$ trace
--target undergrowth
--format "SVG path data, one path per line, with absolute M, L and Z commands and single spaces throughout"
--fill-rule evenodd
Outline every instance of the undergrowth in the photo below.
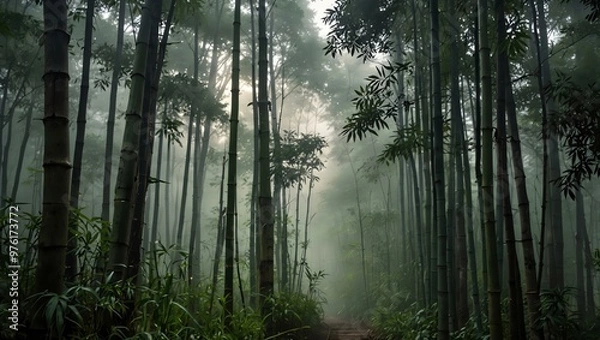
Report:
M 274 295 L 267 302 L 271 310 L 269 317 L 272 323 L 274 329 L 273 336 L 285 336 L 286 339 L 315 339 L 317 333 L 323 317 L 323 311 L 320 303 L 306 295 L 295 293 L 282 292 Z
M 393 296 L 387 304 L 381 304 L 372 311 L 370 319 L 374 334 L 374 338 L 378 340 L 429 339 L 437 339 L 437 305 L 427 308 L 418 308 L 415 303 L 407 307 L 404 299 Z M 563 289 L 546 290 L 540 293 L 541 303 L 541 317 L 535 327 L 544 330 L 545 339 L 570 339 L 589 340 L 600 339 L 600 319 L 592 320 L 584 320 L 584 316 L 578 314 L 574 307 L 574 300 L 575 289 L 568 287 Z M 451 333 L 451 340 L 476 340 L 489 338 L 487 327 L 487 320 L 483 314 L 483 329 L 478 329 L 474 317 L 470 318 L 465 326 Z M 504 338 L 509 340 L 510 336 L 509 330 L 508 301 L 507 299 L 503 301 Z M 525 316 L 527 310 L 525 299 Z M 528 328 L 528 321 L 526 317 L 526 325 Z
M 71 215 L 77 222 L 78 248 L 76 252 L 81 270 L 77 281 L 68 285 L 61 294 L 45 293 L 32 294 L 35 272 L 37 233 L 41 220 L 38 216 L 20 214 L 19 254 L 23 254 L 19 276 L 19 331 L 15 332 L 4 325 L 9 317 L 8 307 L 11 302 L 7 293 L 0 296 L 0 317 L 3 325 L 0 335 L 0 339 L 19 339 L 23 337 L 26 329 L 25 320 L 29 320 L 33 313 L 43 313 L 49 328 L 60 339 L 212 339 L 216 340 L 269 339 L 312 339 L 316 328 L 321 322 L 323 314 L 320 303 L 312 294 L 277 293 L 267 300 L 271 311 L 265 316 L 261 316 L 256 309 L 238 304 L 227 327 L 223 321 L 225 317 L 222 300 L 211 301 L 211 286 L 203 284 L 191 287 L 186 279 L 187 254 L 172 247 L 166 247 L 157 242 L 157 251 L 146 253 L 142 268 L 143 278 L 139 284 L 129 281 L 115 281 L 105 269 L 105 260 L 109 245 L 109 224 L 97 218 L 89 218 L 76 211 Z M 0 218 L 2 240 L 7 241 L 6 218 L 4 210 Z M 0 289 L 5 293 L 11 283 L 5 274 L 0 279 Z M 4 250 L 0 252 L 0 261 L 8 264 L 8 255 Z M 48 301 L 43 307 L 34 307 L 41 297 Z M 270 322 L 270 334 L 266 334 L 265 323 Z M 126 319 L 125 323 L 113 322 Z
M 432 339 L 436 338 L 436 329 L 437 325 L 436 318 L 436 310 L 435 306 L 427 309 L 420 309 L 414 304 L 406 308 L 401 306 L 394 297 L 392 303 L 387 306 L 378 306 L 373 310 L 371 318 L 371 325 L 374 331 L 375 339 L 382 340 L 415 339 Z

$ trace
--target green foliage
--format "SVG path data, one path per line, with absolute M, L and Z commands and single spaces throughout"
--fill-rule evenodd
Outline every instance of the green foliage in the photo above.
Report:
M 426 147 L 426 134 L 414 124 L 411 123 L 405 128 L 395 131 L 395 136 L 393 142 L 385 145 L 384 149 L 378 158 L 378 161 L 384 163 L 388 164 L 400 158 L 406 158 L 411 154 L 417 151 L 418 148 Z
M 360 0 L 356 1 L 342 0 L 336 0 L 333 8 L 327 9 L 325 18 L 323 18 L 324 23 L 331 27 L 327 37 L 327 45 L 324 52 L 334 57 L 344 51 L 352 55 L 356 55 L 364 60 L 371 59 L 378 53 L 389 53 L 393 47 L 390 38 L 393 32 L 393 26 L 399 2 L 388 0 Z
M 185 125 L 182 121 L 174 117 L 170 117 L 163 114 L 161 122 L 160 127 L 156 133 L 158 136 L 162 135 L 166 136 L 168 142 L 171 143 L 175 142 L 181 147 L 183 147 L 181 140 L 184 136 L 183 130 L 179 130 Z
M 0 36 L 7 38 L 12 38 L 16 42 L 22 42 L 22 40 L 28 37 L 33 38 L 39 36 L 40 30 L 43 26 L 40 20 L 36 19 L 34 16 L 27 14 L 20 13 L 21 8 L 15 8 L 16 11 L 8 10 L 9 6 L 3 6 L 0 10 Z M 10 52 L 6 48 L 5 40 L 0 43 L 0 47 L 5 48 L 4 53 Z
M 180 25 L 182 26 L 191 20 L 196 19 L 200 15 L 201 15 L 205 12 L 207 7 L 204 0 L 185 0 L 187 1 L 178 2 L 175 7 L 174 20 L 178 27 Z M 163 6 L 169 6 L 172 0 L 170 1 L 163 1 Z
M 36 6 L 32 6 L 31 2 L 9 2 L 4 1 L 0 7 L 0 68 L 2 76 L 2 90 L 7 92 L 3 100 L 1 128 L 5 128 L 7 123 L 12 120 L 15 113 L 26 105 L 24 100 L 41 82 L 41 75 L 43 71 L 43 61 L 42 63 L 44 37 L 43 32 L 43 24 L 36 10 Z
M 544 328 L 547 334 L 551 334 L 553 338 L 573 338 L 577 334 L 582 335 L 582 330 L 579 323 L 579 319 L 572 307 L 570 301 L 572 301 L 575 294 L 575 289 L 571 287 L 561 289 L 556 289 L 543 291 L 540 293 L 541 303 L 541 316 L 537 325 L 538 328 Z
M 310 299 L 314 299 L 319 302 L 326 302 L 326 300 L 323 296 L 322 291 L 317 287 L 320 283 L 325 277 L 327 274 L 322 270 L 316 271 L 312 271 L 308 265 L 309 264 L 305 264 L 305 270 L 306 276 L 309 282 L 307 297 Z
M 375 333 L 375 339 L 382 340 L 415 339 L 436 339 L 437 329 L 437 310 L 436 306 L 424 309 L 418 309 L 414 303 L 408 308 L 401 308 L 397 303 L 398 299 L 389 306 L 379 306 L 374 309 L 371 319 L 372 327 Z
M 319 180 L 312 172 L 317 171 L 324 169 L 324 164 L 318 156 L 323 154 L 323 149 L 328 146 L 326 140 L 322 137 L 317 135 L 301 133 L 298 135 L 296 131 L 290 131 L 284 130 L 284 134 L 280 137 L 281 145 L 279 153 L 273 163 L 272 173 L 278 172 L 283 174 L 283 185 L 286 187 L 297 185 L 302 185 L 312 176 L 315 181 Z
M 199 108 L 201 115 L 221 124 L 227 124 L 227 115 L 224 109 L 225 106 L 217 100 L 213 94 L 208 89 L 206 84 L 196 81 L 185 73 L 178 72 L 174 74 L 168 73 L 161 76 L 161 84 L 158 95 L 158 102 L 162 105 L 166 105 L 173 110 L 172 114 L 183 114 L 191 111 L 192 106 Z M 180 124 L 176 122 L 176 118 L 170 118 L 175 121 L 167 121 L 167 123 L 173 123 L 168 128 L 178 128 Z M 169 140 L 178 140 L 179 135 L 167 134 L 174 138 Z
M 6 17 L 7 12 L 2 11 L 1 13 L 0 11 L 0 36 L 12 36 L 12 33 L 10 27 L 7 22 Z
M 173 275 L 177 266 L 187 267 L 183 253 L 183 263 L 174 263 L 175 251 L 174 247 L 167 248 L 158 242 L 156 251 L 147 253 L 143 268 L 144 278 L 139 285 L 131 281 L 113 281 L 110 273 L 104 274 L 102 268 L 96 268 L 107 254 L 109 245 L 109 224 L 97 218 L 87 216 L 75 209 L 71 215 L 78 243 L 76 252 L 81 268 L 77 283 L 72 284 L 59 294 L 43 292 L 32 294 L 35 271 L 35 245 L 37 241 L 37 231 L 41 221 L 40 216 L 19 213 L 19 254 L 23 254 L 19 261 L 19 297 L 21 304 L 19 318 L 22 323 L 34 313 L 43 313 L 51 332 L 59 338 L 82 339 L 222 339 L 228 340 L 265 338 L 263 320 L 259 314 L 249 309 L 237 311 L 232 317 L 231 327 L 227 328 L 223 325 L 224 312 L 219 303 L 209 314 L 210 290 L 208 286 L 190 287 L 187 281 Z M 322 318 L 322 311 L 316 285 L 324 277 L 322 272 L 309 272 L 312 278 L 309 290 L 310 296 L 298 294 L 278 294 L 271 299 L 272 309 L 270 316 L 274 320 L 276 334 L 292 339 L 310 339 L 313 330 L 319 326 Z M 0 296 L 0 317 L 6 320 L 10 303 L 8 293 Z M 0 217 L 2 238 L 6 240 L 8 212 L 5 206 Z M 126 326 L 112 327 L 112 320 L 121 318 L 131 314 L 130 322 Z M 11 339 L 17 334 L 7 328 L 0 332 L 1 339 Z M 5 292 L 10 283 L 6 275 L 0 278 L 0 287 Z M 0 260 L 8 264 L 8 254 L 0 251 Z M 47 302 L 43 306 L 38 303 L 43 300 Z
M 382 97 L 378 96 L 370 91 L 369 86 L 365 87 L 361 86 L 358 90 L 354 90 L 358 97 L 353 98 L 353 102 L 358 112 L 347 118 L 346 122 L 340 135 L 346 135 L 348 142 L 351 138 L 354 142 L 357 138 L 362 141 L 363 136 L 368 132 L 374 135 L 378 135 L 377 131 L 384 128 L 388 130 L 389 126 L 385 120 L 397 114 L 396 110 L 396 106 L 388 106 L 392 111 L 385 111 L 383 107 L 387 105 Z
M 380 340 L 419 339 L 437 339 L 437 305 L 422 309 L 417 308 L 416 303 L 405 307 L 405 301 L 395 295 L 392 299 L 392 304 L 385 306 L 381 305 L 374 309 L 371 319 L 372 328 L 375 333 L 375 339 Z M 489 335 L 482 334 L 477 330 L 474 317 L 470 318 L 465 326 L 451 334 L 451 339 L 458 340 L 479 340 L 489 338 Z
M 108 255 L 110 244 L 110 226 L 108 222 L 103 220 L 99 217 L 91 217 L 84 215 L 81 209 L 71 209 L 70 219 L 76 223 L 70 223 L 70 228 L 74 228 L 73 235 L 77 240 L 78 248 L 72 251 L 75 251 L 79 262 L 78 267 L 82 270 L 78 275 L 79 281 L 87 284 L 97 280 L 96 273 L 103 270 L 105 268 L 97 268 L 97 265 L 103 263 L 103 259 Z
M 37 215 L 33 215 L 23 211 L 19 211 L 18 216 L 18 264 L 20 265 L 19 272 L 19 289 L 21 292 L 30 290 L 34 284 L 33 276 L 35 269 L 34 262 L 37 255 L 37 249 L 32 245 L 37 242 L 41 220 L 41 216 Z M 1 263 L 8 264 L 10 261 L 7 244 L 9 239 L 9 205 L 7 204 L 0 209 L 0 240 L 6 242 L 0 250 L 0 259 Z M 9 282 L 6 275 L 0 279 L 0 291 L 8 292 Z M 8 297 L 7 293 L 0 297 L 0 303 L 3 303 Z M 5 312 L 4 308 L 0 312 Z
M 563 138 L 566 156 L 570 163 L 561 176 L 557 181 L 560 185 L 563 193 L 574 199 L 576 191 L 580 189 L 583 181 L 588 180 L 594 176 L 600 177 L 600 89 L 597 85 L 579 86 L 566 75 L 559 73 L 556 81 L 547 91 L 560 105 L 559 112 L 553 112 L 550 121 L 550 128 Z
M 108 89 L 111 83 L 112 71 L 114 68 L 115 57 L 116 51 L 114 46 L 104 43 L 95 47 L 92 52 L 92 56 L 96 64 L 99 64 L 99 72 L 96 73 L 98 77 L 93 80 L 94 88 L 99 88 L 104 91 Z M 128 42 L 125 42 L 122 51 L 122 55 L 121 68 L 119 74 L 119 79 L 125 78 L 125 85 L 130 87 L 130 80 L 127 75 L 131 74 L 134 58 L 134 48 L 132 44 Z
M 600 18 L 600 3 L 596 0 L 577 0 L 580 2 L 590 11 L 586 15 L 586 19 L 590 22 L 597 22 Z M 564 2 L 568 2 L 571 0 L 561 0 Z
M 471 316 L 467 322 L 465 326 L 458 330 L 457 330 L 451 334 L 451 338 L 455 340 L 475 340 L 488 339 L 490 335 L 486 334 L 486 335 L 481 334 L 481 331 L 477 329 L 476 324 L 476 316 Z M 487 317 L 484 314 L 483 317 Z
M 323 316 L 323 311 L 319 302 L 306 295 L 289 292 L 280 292 L 270 297 L 266 302 L 269 306 L 270 313 L 267 317 L 271 324 L 273 330 L 271 335 L 276 337 L 283 336 L 287 339 L 313 339 L 314 335 L 321 323 Z
M 395 118 L 398 114 L 402 114 L 403 108 L 406 109 L 413 103 L 397 95 L 393 89 L 397 82 L 397 73 L 407 71 L 409 64 L 389 63 L 376 67 L 377 75 L 371 75 L 365 79 L 368 81 L 366 86 L 362 86 L 354 92 L 357 96 L 351 100 L 357 112 L 347 119 L 340 135 L 347 137 L 347 141 L 359 139 L 360 140 L 369 133 L 376 135 L 378 130 L 390 128 L 386 120 L 391 117 Z
M 527 22 L 517 8 L 514 8 L 512 14 L 507 16 L 506 29 L 506 37 L 499 48 L 505 50 L 511 60 L 521 60 L 527 56 L 530 37 L 530 30 Z
M 597 271 L 600 271 L 600 249 L 596 249 L 594 252 L 593 256 L 593 260 L 594 266 Z
M 123 313 L 124 306 L 117 297 L 132 293 L 130 286 L 117 285 L 111 284 L 109 278 L 99 283 L 95 276 L 97 259 L 105 255 L 108 249 L 108 224 L 99 219 L 86 216 L 79 210 L 73 210 L 70 217 L 76 222 L 72 225 L 76 228 L 74 234 L 78 241 L 78 248 L 74 250 L 77 255 L 81 270 L 78 277 L 79 284 L 68 287 L 60 294 L 44 292 L 32 294 L 36 265 L 37 254 L 36 249 L 38 231 L 41 224 L 41 216 L 19 212 L 19 288 L 20 310 L 24 312 L 18 316 L 22 323 L 36 313 L 43 313 L 51 333 L 58 335 L 68 331 L 71 335 L 71 328 L 76 327 L 79 333 L 92 334 L 97 333 L 104 318 Z M 9 216 L 4 208 L 0 221 L 3 235 L 6 231 L 4 222 Z M 0 305 L 4 306 L 10 303 L 8 295 L 3 295 L 0 299 Z M 9 283 L 5 276 L 0 281 L 0 287 L 7 287 Z M 1 253 L 0 258 L 4 263 L 8 263 L 7 254 Z M 6 320 L 6 308 L 2 308 L 0 316 Z M 7 339 L 15 335 L 0 333 L 0 337 Z M 38 304 L 42 300 L 46 301 L 45 305 Z M 74 335 L 73 339 L 81 338 Z
M 204 88 L 202 84 L 196 81 L 185 73 L 179 73 L 173 74 L 164 74 L 161 78 L 161 86 L 158 95 L 158 101 L 162 103 L 169 101 L 172 106 L 177 108 L 190 106 L 195 97 L 201 95 Z
M 44 313 L 48 326 L 53 334 L 64 334 L 66 327 L 70 328 L 66 331 L 72 339 L 89 338 L 93 334 L 102 334 L 106 321 L 123 314 L 127 310 L 120 297 L 132 295 L 133 291 L 131 284 L 113 284 L 108 279 L 101 284 L 93 286 L 80 284 L 70 287 L 60 294 L 50 293 L 41 293 L 30 296 L 24 305 L 34 308 L 34 313 Z M 47 305 L 36 308 L 40 298 L 47 298 Z M 119 333 L 123 331 L 114 328 L 111 333 Z

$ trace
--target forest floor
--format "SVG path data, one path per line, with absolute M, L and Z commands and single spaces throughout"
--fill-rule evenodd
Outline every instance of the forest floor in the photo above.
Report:
M 368 327 L 363 323 L 359 321 L 352 321 L 333 318 L 325 318 L 323 328 L 321 332 L 322 335 L 321 340 L 363 340 L 372 339 Z

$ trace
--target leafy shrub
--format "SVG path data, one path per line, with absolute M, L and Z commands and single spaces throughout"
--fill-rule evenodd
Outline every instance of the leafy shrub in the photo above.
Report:
M 437 321 L 436 316 L 437 306 L 418 310 L 415 304 L 406 309 L 398 309 L 394 304 L 386 307 L 382 306 L 376 307 L 371 318 L 371 324 L 375 334 L 375 338 L 379 340 L 418 339 L 435 339 L 436 335 Z
M 319 302 L 303 294 L 283 292 L 275 294 L 265 302 L 269 305 L 270 312 L 266 321 L 271 323 L 267 335 L 272 336 L 283 336 L 285 333 L 285 338 L 290 339 L 312 339 L 320 324 L 323 317 L 323 311 Z
M 476 320 L 475 316 L 471 316 L 468 320 L 465 326 L 458 330 L 457 330 L 451 334 L 451 338 L 455 340 L 475 340 L 488 339 L 490 334 L 483 334 L 482 331 L 488 332 L 487 327 L 482 327 L 485 329 L 483 330 L 477 328 Z M 483 324 L 487 324 L 487 319 L 483 314 L 484 321 L 483 319 Z M 507 319 L 507 315 L 503 315 L 503 320 Z M 509 333 L 504 332 L 508 335 Z
M 570 302 L 575 291 L 571 286 L 563 289 L 553 289 L 540 292 L 541 304 L 541 314 L 537 327 L 544 328 L 547 334 L 551 334 L 552 338 L 571 338 L 575 335 L 581 333 L 581 329 L 579 325 L 579 319 L 573 310 Z
M 271 339 L 314 339 L 315 330 L 320 326 L 323 314 L 320 293 L 316 285 L 325 274 L 307 269 L 310 283 L 307 294 L 279 293 L 269 299 L 270 311 L 266 318 L 272 321 L 272 336 L 265 336 L 264 318 L 257 312 L 239 305 L 227 326 L 224 323 L 223 301 L 211 304 L 210 285 L 190 286 L 187 277 L 187 253 L 158 243 L 155 251 L 146 253 L 141 269 L 139 282 L 129 280 L 115 282 L 105 263 L 109 249 L 110 225 L 98 218 L 87 217 L 78 210 L 74 210 L 72 215 L 74 234 L 77 239 L 77 249 L 72 250 L 77 256 L 80 270 L 76 282 L 68 283 L 64 291 L 60 294 L 44 292 L 32 295 L 36 264 L 35 248 L 41 217 L 24 213 L 20 214 L 19 254 L 23 254 L 19 273 L 21 302 L 19 319 L 22 324 L 34 313 L 43 313 L 51 332 L 59 339 L 174 339 L 248 340 Z M 9 301 L 7 294 L 0 296 L 0 317 L 6 321 Z M 3 210 L 0 216 L 0 234 L 5 238 L 7 213 Z M 18 334 L 6 327 L 0 333 L 0 339 L 13 339 Z M 7 288 L 10 283 L 6 276 L 0 278 L 0 288 Z M 8 263 L 8 255 L 0 250 L 0 260 Z M 26 331 L 21 323 L 19 330 Z

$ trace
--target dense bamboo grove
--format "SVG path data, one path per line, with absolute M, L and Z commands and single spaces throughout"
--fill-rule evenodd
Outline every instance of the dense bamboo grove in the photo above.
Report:
M 2 200 L 1 295 L 2 339 L 320 339 L 336 333 L 331 326 L 362 320 L 361 333 L 377 339 L 598 339 L 597 312 L 600 235 L 597 231 L 600 165 L 599 39 L 600 7 L 593 1 L 434 0 L 224 1 L 5 0 L 0 6 L 0 194 Z

